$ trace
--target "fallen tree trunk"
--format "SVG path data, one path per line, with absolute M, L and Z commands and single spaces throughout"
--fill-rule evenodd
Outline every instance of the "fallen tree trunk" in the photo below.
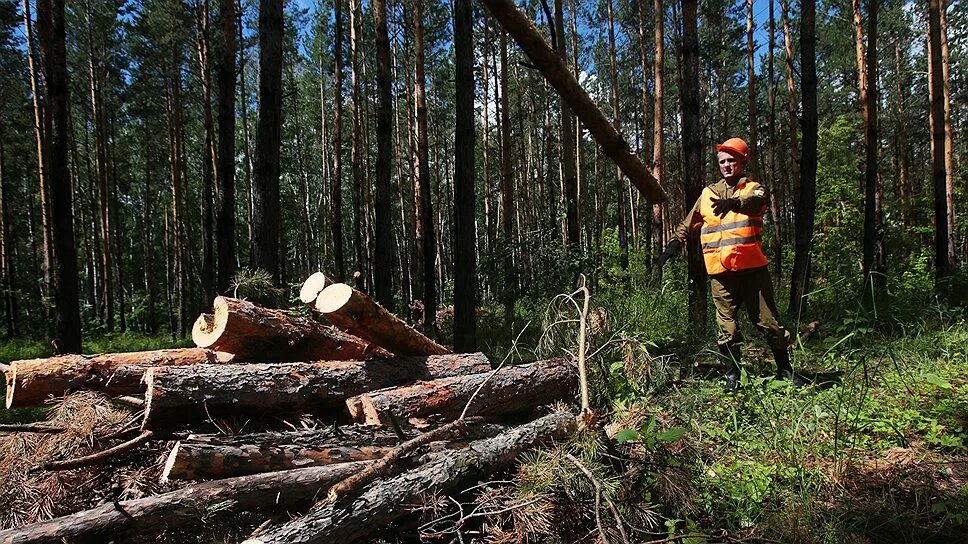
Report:
M 94 355 L 65 355 L 39 359 L 13 361 L 7 374 L 6 408 L 12 408 L 42 404 L 49 396 L 61 396 L 70 391 L 81 389 L 91 389 L 110 395 L 142 394 L 146 390 L 141 380 L 145 371 L 148 367 L 179 366 L 225 363 L 234 360 L 234 355 L 200 348 L 187 348 L 124 353 L 114 353 Z
M 358 498 L 328 504 L 312 511 L 307 515 L 280 526 L 248 540 L 242 544 L 311 543 L 345 544 L 361 539 L 408 513 L 408 507 L 419 504 L 421 496 L 448 493 L 458 491 L 507 467 L 523 452 L 569 436 L 577 430 L 575 415 L 565 412 L 558 412 L 513 429 L 494 438 L 474 442 L 466 449 L 450 451 L 438 455 L 429 462 L 405 473 L 370 484 Z
M 362 339 L 306 318 L 292 316 L 281 310 L 264 308 L 247 301 L 220 296 L 214 300 L 214 314 L 203 314 L 196 320 L 192 333 L 193 341 L 199 346 L 236 354 L 239 359 L 264 362 L 299 361 L 331 359 L 363 359 L 371 357 L 389 357 L 390 353 Z
M 304 282 L 300 290 L 300 301 L 310 306 L 311 308 L 315 306 L 316 300 L 321 291 L 335 282 L 326 276 L 321 272 L 315 272 Z
M 156 367 L 145 372 L 147 388 L 143 428 L 160 428 L 201 417 L 321 409 L 342 409 L 342 403 L 349 397 L 371 390 L 416 381 L 483 372 L 491 367 L 483 353 L 397 358 L 362 361 L 339 361 L 312 363 L 225 365 L 197 365 L 190 367 Z
M 575 368 L 565 359 L 556 359 L 529 364 L 503 368 L 494 372 L 439 379 L 406 386 L 367 392 L 345 400 L 351 418 L 357 422 L 379 425 L 389 424 L 392 418 L 417 418 L 433 414 L 454 418 L 460 416 L 465 406 L 479 388 L 483 387 L 473 400 L 468 410 L 469 415 L 499 415 L 531 412 L 535 407 L 571 397 L 576 384 Z
M 60 544 L 66 540 L 72 543 L 100 543 L 128 535 L 144 536 L 188 526 L 197 526 L 204 515 L 216 504 L 221 512 L 257 511 L 261 513 L 282 512 L 307 508 L 332 485 L 365 468 L 370 462 L 359 462 L 284 471 L 212 481 L 149 497 L 105 504 L 95 508 L 66 516 L 0 531 L 0 544 Z
M 336 282 L 322 290 L 316 299 L 315 308 L 331 323 L 339 328 L 382 347 L 397 355 L 440 355 L 450 353 L 448 349 L 420 333 L 394 314 L 388 311 L 363 293 L 346 284 Z
M 160 481 L 182 480 L 215 479 L 313 466 L 381 459 L 392 452 L 402 442 L 401 438 L 382 427 L 362 426 L 347 426 L 337 430 L 332 429 L 295 432 L 278 432 L 231 436 L 205 435 L 193 435 L 175 444 L 168 457 Z M 468 434 L 469 440 L 494 436 L 505 430 L 504 426 L 492 424 L 475 425 Z M 432 452 L 463 446 L 466 442 L 440 439 L 429 447 Z
M 519 45 L 526 55 L 587 129 L 606 155 L 620 168 L 623 173 L 651 204 L 665 202 L 666 194 L 654 176 L 631 150 L 626 140 L 600 110 L 568 68 L 565 62 L 548 44 L 534 25 L 512 0 L 480 0 L 492 15 Z

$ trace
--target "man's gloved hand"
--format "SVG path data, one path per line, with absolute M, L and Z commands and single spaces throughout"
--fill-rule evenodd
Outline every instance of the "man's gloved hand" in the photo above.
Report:
M 726 198 L 720 199 L 712 198 L 712 205 L 714 213 L 721 218 L 730 212 L 738 212 L 742 204 L 738 198 L 732 197 L 734 198 Z
M 681 244 L 679 240 L 675 239 L 670 241 L 663 252 L 656 259 L 656 268 L 661 269 L 667 261 L 674 257 L 679 251 Z

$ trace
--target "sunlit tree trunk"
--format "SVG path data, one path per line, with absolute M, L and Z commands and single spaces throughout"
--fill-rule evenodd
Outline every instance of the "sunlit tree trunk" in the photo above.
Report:
M 895 153 L 898 165 L 898 184 L 897 191 L 901 213 L 902 224 L 906 227 L 910 220 L 909 199 L 911 195 L 910 168 L 910 150 L 906 116 L 905 69 L 900 44 L 895 44 L 897 119 L 898 125 L 896 130 L 898 146 Z
M 0 287 L 3 293 L 3 309 L 7 338 L 13 338 L 17 333 L 17 310 L 15 294 L 17 285 L 14 279 L 14 265 L 12 257 L 12 243 L 9 217 L 10 209 L 7 177 L 8 173 L 6 162 L 5 143 L 6 133 L 4 125 L 0 124 Z
M 946 217 L 948 225 L 948 243 L 949 267 L 953 269 L 956 265 L 955 238 L 954 177 L 953 131 L 951 120 L 950 63 L 947 29 L 946 4 L 945 0 L 941 0 L 940 13 L 940 26 L 941 42 L 940 46 L 942 63 L 942 85 L 944 109 L 944 147 L 946 182 L 946 192 L 947 208 Z
M 882 200 L 879 181 L 879 148 L 877 120 L 879 95 L 877 61 L 878 7 L 880 0 L 868 0 L 868 16 L 867 45 L 864 57 L 864 72 L 863 113 L 865 129 L 865 199 L 863 272 L 865 283 L 870 282 L 875 295 L 880 295 L 885 285 L 886 259 L 883 249 L 883 228 L 880 204 Z M 865 288 L 865 297 L 869 294 L 869 290 Z
M 564 206 L 565 210 L 565 244 L 568 251 L 573 253 L 578 250 L 580 241 L 579 222 L 577 169 L 574 126 L 575 122 L 574 115 L 564 99 L 559 96 L 559 107 L 561 119 L 561 162 Z M 555 29 L 557 53 L 566 64 L 568 63 L 567 43 L 565 39 L 563 0 L 555 0 Z
M 203 249 L 202 265 L 200 271 L 203 302 L 214 300 L 216 267 L 214 210 L 215 190 L 215 176 L 217 165 L 212 107 L 212 91 L 209 34 L 209 0 L 197 0 L 195 7 L 196 39 L 196 50 L 198 58 L 202 98 L 203 149 L 201 154 L 202 188 L 202 221 Z
M 660 185 L 665 182 L 664 137 L 664 28 L 665 24 L 663 0 L 654 0 L 654 41 L 655 51 L 654 74 L 653 140 L 653 174 Z M 663 223 L 663 204 L 653 204 L 652 209 L 652 215 L 653 251 L 655 255 L 661 253 L 665 241 Z
M 88 86 L 95 145 L 95 163 L 97 179 L 99 220 L 98 237 L 100 242 L 101 304 L 104 313 L 102 318 L 108 332 L 114 330 L 113 271 L 111 240 L 112 229 L 107 157 L 107 143 L 104 108 L 101 85 L 101 75 L 100 58 L 103 54 L 95 48 L 93 23 L 88 4 L 87 19 L 87 42 L 89 86 Z
M 501 29 L 500 48 L 501 65 L 500 70 L 500 114 L 501 136 L 501 208 L 503 252 L 504 258 L 503 298 L 506 324 L 513 323 L 514 309 L 517 293 L 516 287 L 517 279 L 513 257 L 514 240 L 513 235 L 513 223 L 515 216 L 514 173 L 512 169 L 511 150 L 509 93 L 507 33 Z
M 607 16 L 609 48 L 611 93 L 613 112 L 613 124 L 616 130 L 621 134 L 622 126 L 622 121 L 619 96 L 614 23 L 612 0 L 606 0 L 605 4 Z M 621 170 L 616 166 L 616 183 L 618 219 L 618 235 L 621 254 L 620 263 L 622 270 L 628 270 L 629 258 L 629 246 L 626 216 L 626 193 Z
M 335 22 L 333 47 L 334 67 L 334 85 L 333 140 L 332 149 L 333 159 L 331 193 L 331 231 L 335 269 L 335 279 L 343 282 L 346 278 L 346 268 L 343 242 L 344 238 L 342 209 L 343 205 L 342 176 L 342 159 L 343 147 L 342 143 L 343 125 L 343 0 L 334 0 Z
M 422 247 L 416 249 L 422 252 L 422 277 L 424 313 L 423 319 L 425 332 L 436 333 L 437 296 L 435 266 L 437 258 L 435 231 L 433 217 L 433 207 L 431 197 L 428 131 L 424 45 L 423 0 L 413 0 L 414 18 L 415 78 L 414 94 L 417 124 L 417 149 L 419 206 L 418 215 L 418 230 Z
M 755 68 L 754 59 L 755 51 L 754 28 L 754 0 L 746 0 L 747 10 L 746 38 L 747 52 L 747 86 L 750 156 L 749 171 L 757 181 L 761 175 L 758 140 L 758 121 Z
M 358 276 L 356 280 L 356 287 L 364 291 L 369 290 L 366 281 L 366 253 L 364 226 L 365 205 L 363 195 L 363 169 L 361 153 L 362 124 L 361 111 L 360 63 L 359 38 L 360 13 L 359 0 L 350 0 L 350 34 L 352 98 L 353 120 L 351 143 L 351 164 L 353 183 L 354 207 L 354 245 L 356 257 L 355 272 Z
M 794 66 L 793 36 L 790 21 L 788 0 L 780 0 L 781 10 L 781 22 L 784 32 L 784 48 L 786 68 L 788 128 L 789 132 L 789 150 L 791 189 L 791 207 L 795 219 L 800 208 L 799 201 L 801 191 L 799 187 L 802 176 L 800 175 L 801 161 L 799 155 L 798 130 L 799 124 Z M 794 226 L 794 237 L 798 237 Z
M 950 251 L 951 243 L 949 239 L 951 235 L 946 218 L 948 214 L 948 205 L 946 177 L 947 173 L 945 156 L 944 105 L 944 90 L 941 21 L 941 12 L 944 8 L 942 0 L 928 0 L 929 88 L 931 92 L 930 98 L 932 133 L 932 179 L 934 191 L 935 235 L 935 266 L 936 270 L 935 283 L 936 290 L 942 291 L 950 274 L 952 257 Z
M 768 98 L 769 114 L 768 173 L 768 185 L 771 189 L 770 194 L 770 203 L 775 241 L 773 264 L 774 283 L 778 286 L 782 277 L 783 261 L 783 243 L 782 228 L 783 220 L 781 203 L 783 198 L 782 184 L 778 180 L 776 173 L 776 163 L 777 159 L 776 148 L 777 133 L 776 122 L 776 92 L 774 59 L 775 61 L 775 21 L 774 2 L 770 0 L 769 5 L 769 35 L 768 58 Z

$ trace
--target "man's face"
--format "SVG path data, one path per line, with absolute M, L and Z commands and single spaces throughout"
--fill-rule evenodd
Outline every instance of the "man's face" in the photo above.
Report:
M 718 152 L 718 162 L 721 173 L 725 178 L 733 178 L 738 177 L 742 174 L 744 163 L 745 161 L 727 152 Z

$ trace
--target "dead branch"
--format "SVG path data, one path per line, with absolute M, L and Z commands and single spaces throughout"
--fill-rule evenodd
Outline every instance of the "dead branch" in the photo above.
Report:
M 68 460 L 60 461 L 54 461 L 46 463 L 43 468 L 48 471 L 70 470 L 99 464 L 116 455 L 130 451 L 150 439 L 153 435 L 153 431 L 143 431 L 140 435 L 128 441 L 107 449 L 90 455 Z

